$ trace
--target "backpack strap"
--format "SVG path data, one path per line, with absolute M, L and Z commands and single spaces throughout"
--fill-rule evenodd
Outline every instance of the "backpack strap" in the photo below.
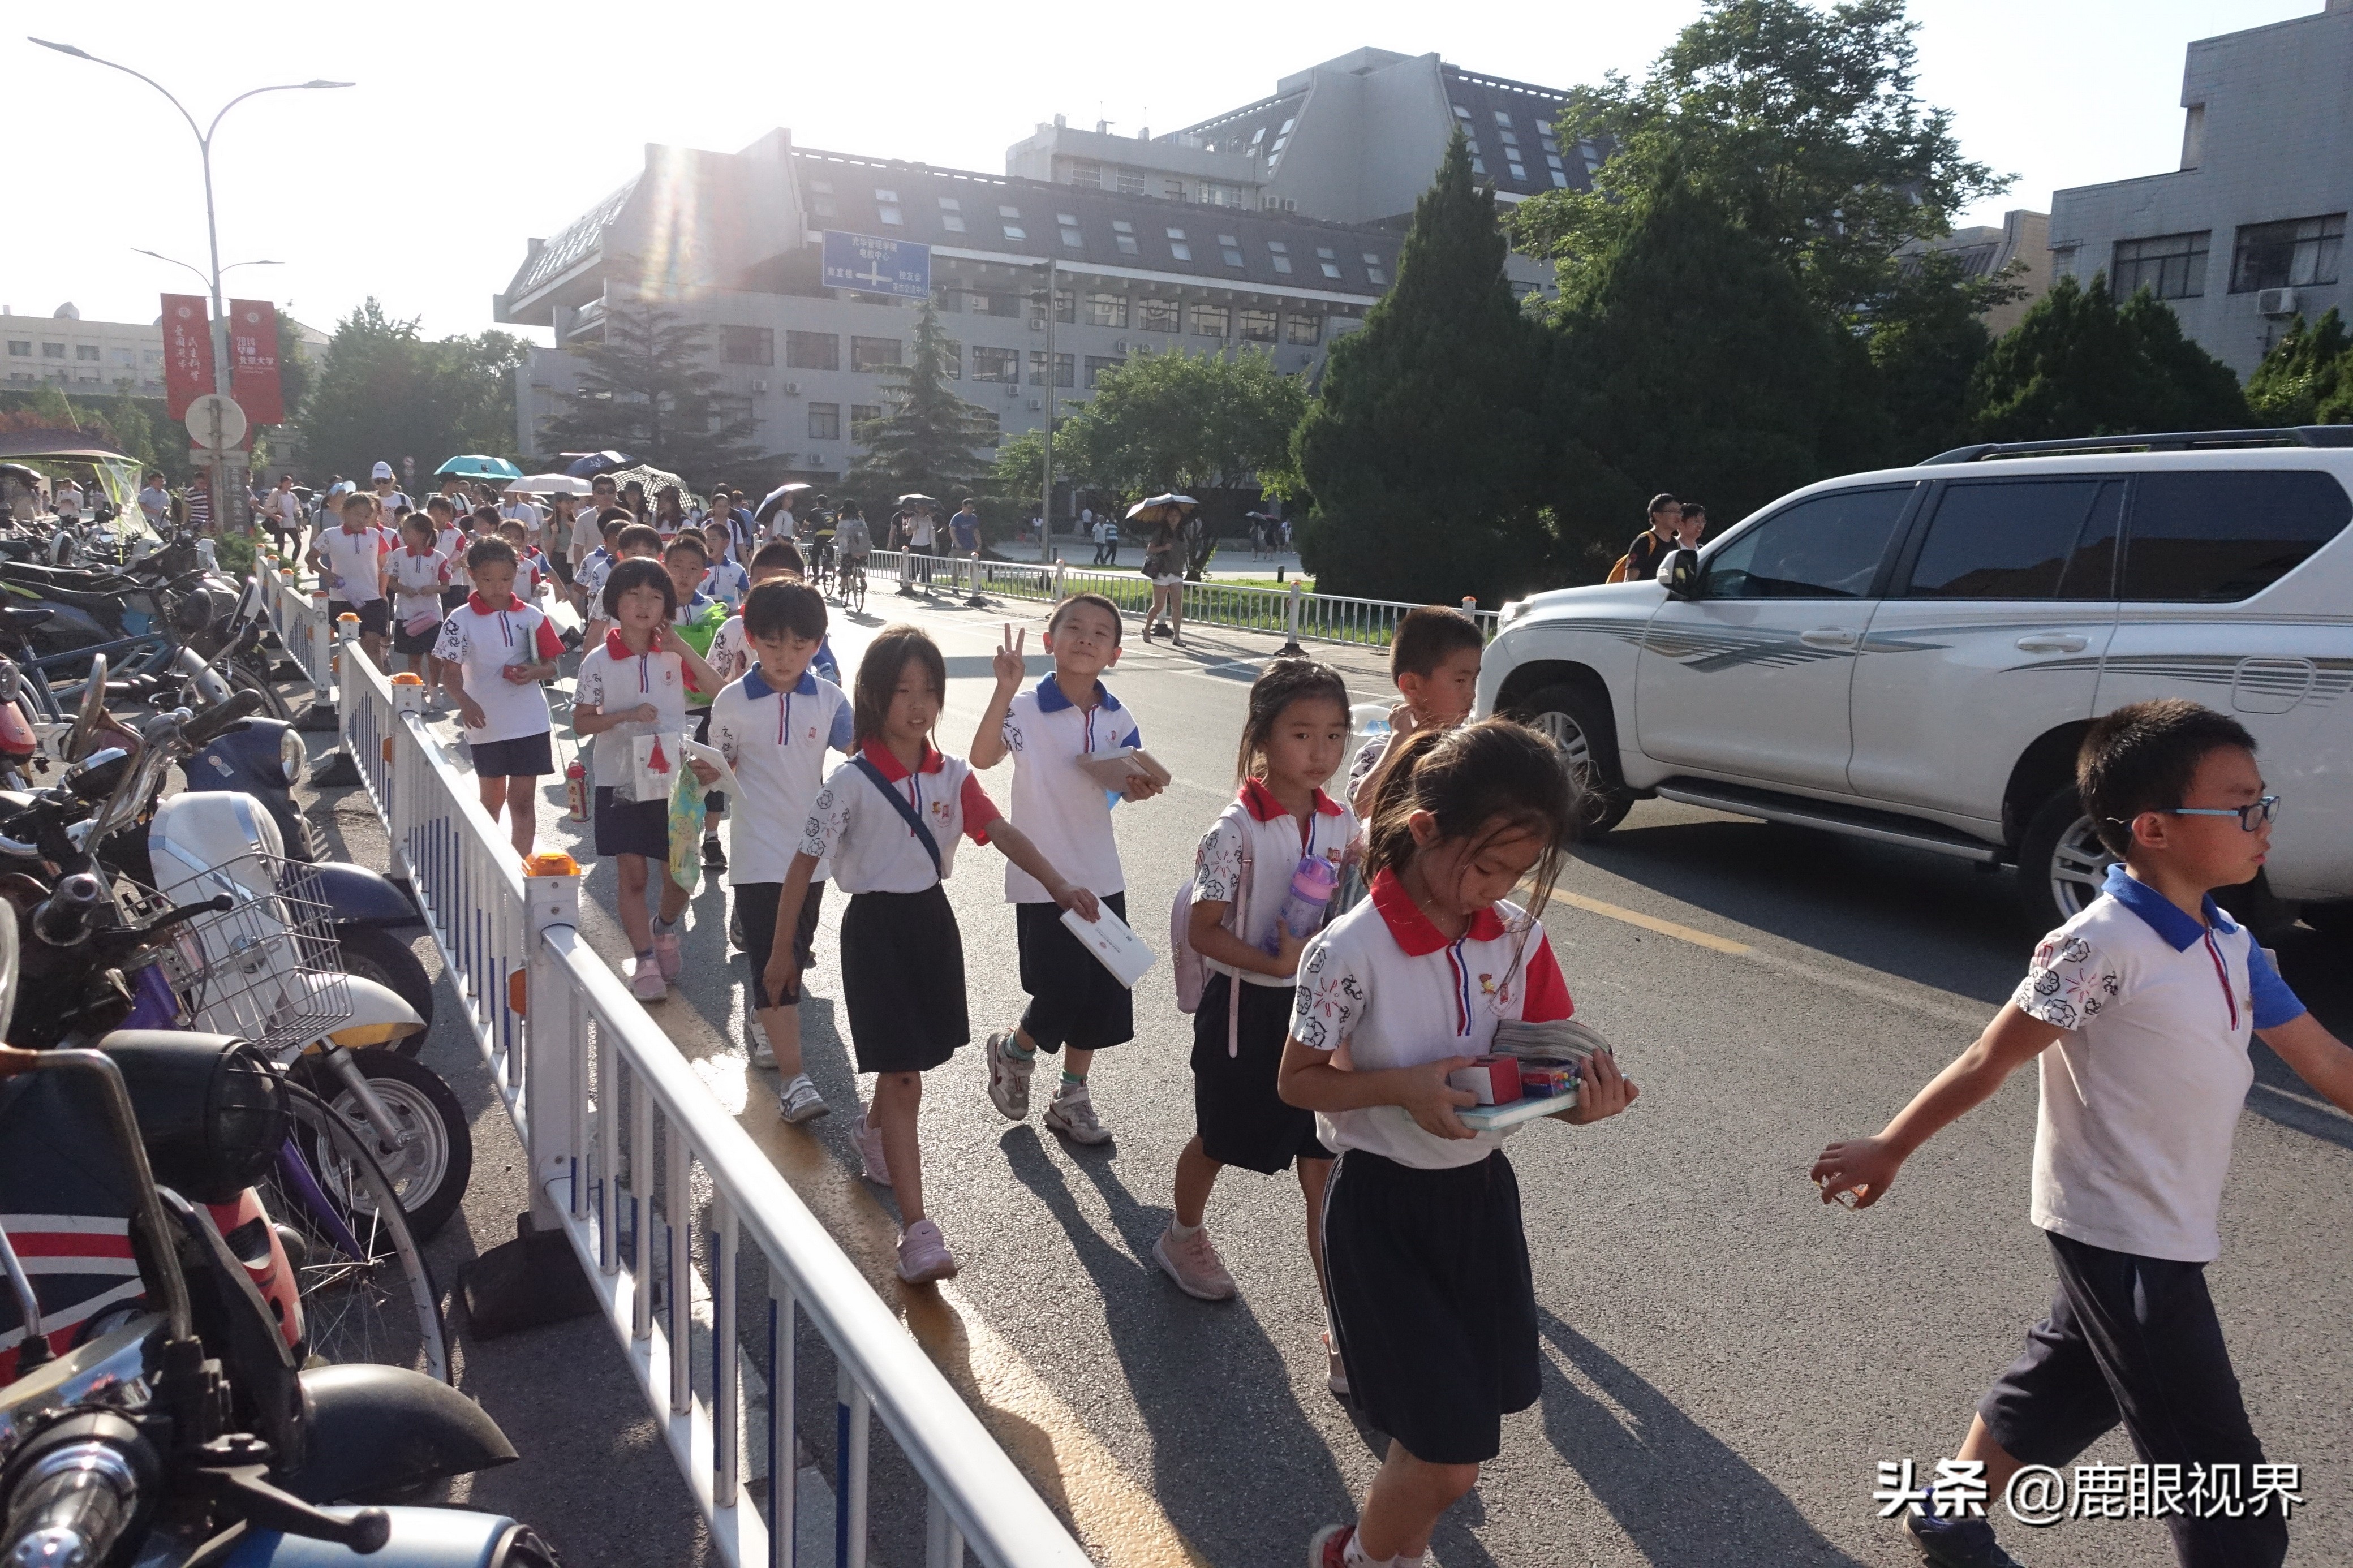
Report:
M 861 754 L 853 760 L 853 763 L 891 803 L 929 856 L 936 874 L 944 875 L 942 855 L 936 839 L 910 803 L 897 794 L 895 788 L 871 760 Z
M 1254 860 L 1244 848 L 1233 917 L 1235 933 L 1247 941 L 1249 895 L 1254 873 Z M 1239 1015 L 1240 998 L 1245 981 L 1239 973 L 1229 977 L 1229 1059 L 1237 1058 L 1239 1054 Z

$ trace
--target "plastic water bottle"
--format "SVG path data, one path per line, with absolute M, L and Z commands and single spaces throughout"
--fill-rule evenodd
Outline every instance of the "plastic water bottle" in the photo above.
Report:
M 1326 908 L 1337 890 L 1338 869 L 1322 857 L 1303 857 L 1296 867 L 1279 917 L 1280 925 L 1275 937 L 1278 951 L 1282 930 L 1302 940 L 1313 935 L 1322 923 Z

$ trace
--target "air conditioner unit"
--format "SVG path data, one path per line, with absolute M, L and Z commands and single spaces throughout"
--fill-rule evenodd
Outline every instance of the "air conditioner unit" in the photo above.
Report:
M 1044 331 L 1047 322 L 1041 318 L 1032 318 L 1029 322 L 1030 330 Z
M 1126 339 L 1116 340 L 1115 346 L 1115 352 L 1122 353 L 1127 353 L 1129 346 Z
M 1039 411 L 1042 407 L 1042 401 L 1038 398 L 1031 398 L 1028 400 L 1029 411 Z
M 785 395 L 790 396 L 798 396 L 801 393 L 801 386 L 796 382 L 787 382 L 784 388 Z
M 2266 318 L 2282 319 L 2292 317 L 2297 313 L 2296 289 L 2291 288 L 2277 288 L 2259 290 L 2257 294 L 2256 306 L 2259 314 Z
M 1008 399 L 1019 397 L 1019 393 L 1018 384 L 1008 384 L 1005 388 L 1005 395 Z
M 753 391 L 756 394 L 766 394 L 769 390 L 769 384 L 766 380 L 755 379 L 752 384 Z

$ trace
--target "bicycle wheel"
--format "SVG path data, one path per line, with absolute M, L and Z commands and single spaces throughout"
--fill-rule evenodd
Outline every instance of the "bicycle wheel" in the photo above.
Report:
M 311 1090 L 290 1080 L 285 1084 L 294 1125 L 279 1162 L 259 1187 L 264 1206 L 275 1220 L 298 1278 L 307 1352 L 332 1363 L 361 1363 L 405 1366 L 454 1383 L 438 1289 L 389 1180 L 350 1125 Z

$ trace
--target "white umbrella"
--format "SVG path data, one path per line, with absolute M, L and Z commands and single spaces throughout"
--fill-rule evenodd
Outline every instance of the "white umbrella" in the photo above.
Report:
M 503 487 L 507 492 L 529 495 L 567 495 L 583 496 L 593 493 L 593 486 L 589 480 L 561 473 L 543 473 L 522 477 L 510 481 Z
M 1191 497 L 1174 493 L 1166 493 L 1143 500 L 1131 508 L 1126 516 L 1129 521 L 1147 520 L 1156 521 L 1160 521 L 1159 514 L 1163 509 L 1178 508 L 1197 508 L 1199 503 Z

